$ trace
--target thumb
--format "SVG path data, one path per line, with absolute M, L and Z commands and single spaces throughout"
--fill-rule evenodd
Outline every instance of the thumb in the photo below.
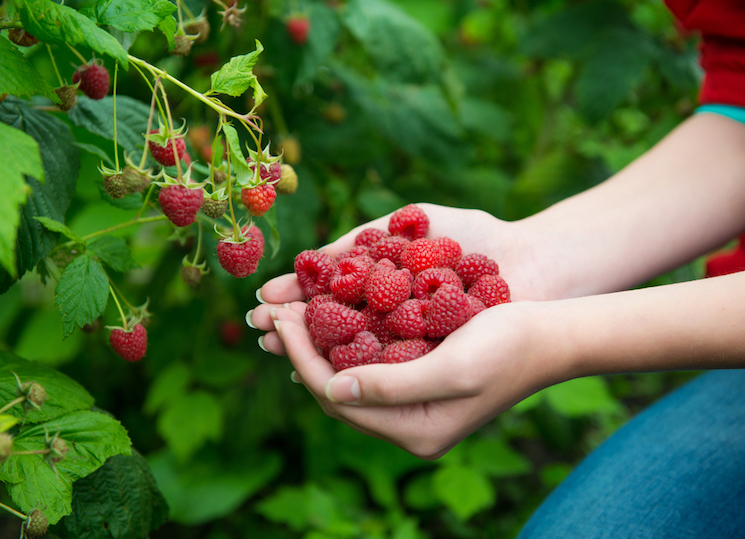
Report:
M 325 385 L 325 395 L 331 402 L 369 406 L 395 406 L 450 399 L 473 396 L 479 392 L 483 381 L 481 377 L 471 376 L 470 369 L 464 368 L 462 361 L 453 360 L 461 355 L 450 354 L 445 343 L 424 356 L 408 362 L 396 364 L 372 364 L 343 370 L 334 375 Z

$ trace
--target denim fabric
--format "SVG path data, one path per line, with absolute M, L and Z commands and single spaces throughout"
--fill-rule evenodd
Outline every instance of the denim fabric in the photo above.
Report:
M 745 370 L 721 370 L 704 374 L 661 400 L 634 418 L 585 459 L 543 503 L 525 526 L 518 539 L 689 539 L 745 539 Z
M 710 104 L 700 106 L 696 109 L 696 113 L 708 112 L 723 115 L 740 122 L 745 123 L 745 108 L 726 105 Z

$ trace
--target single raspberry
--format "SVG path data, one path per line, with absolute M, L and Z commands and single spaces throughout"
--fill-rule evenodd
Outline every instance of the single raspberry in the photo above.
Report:
M 272 206 L 276 198 L 277 194 L 273 185 L 269 184 L 263 184 L 253 188 L 241 188 L 241 199 L 251 215 L 258 217 L 264 215 Z
M 368 304 L 374 309 L 381 311 L 389 312 L 393 310 L 402 302 L 409 298 L 411 294 L 411 286 L 413 279 L 410 271 L 406 269 L 400 270 L 392 270 L 385 268 L 381 269 L 379 265 L 369 278 L 365 293 Z
M 472 253 L 462 257 L 460 261 L 456 266 L 455 270 L 466 289 L 470 288 L 480 276 L 488 274 L 493 275 L 498 275 L 499 271 L 497 263 L 493 260 L 482 254 Z
M 307 16 L 299 15 L 292 15 L 286 22 L 286 30 L 292 41 L 299 45 L 303 45 L 307 42 L 311 24 Z
M 140 360 L 145 355 L 147 347 L 147 333 L 145 328 L 142 324 L 138 323 L 127 331 L 121 328 L 115 328 L 111 331 L 109 339 L 112 347 L 117 354 L 125 360 L 129 362 L 135 362 Z
M 367 305 L 360 312 L 364 315 L 366 322 L 367 330 L 373 333 L 381 344 L 385 346 L 400 339 L 400 337 L 393 333 L 388 327 L 385 320 L 388 313 L 378 311 Z
M 29 47 L 39 42 L 39 40 L 25 30 L 21 28 L 13 28 L 8 30 L 8 39 L 15 44 L 22 47 Z
M 443 284 L 435 293 L 430 302 L 429 310 L 427 314 L 427 330 L 428 336 L 433 338 L 444 337 L 448 335 L 467 321 L 470 317 L 471 312 L 466 294 L 461 287 L 448 284 Z
M 375 266 L 375 269 L 379 269 L 381 270 L 385 269 L 392 270 L 400 269 L 389 259 L 387 258 L 383 258 L 377 262 Z
M 362 313 L 344 305 L 333 302 L 326 302 L 319 306 L 315 311 L 310 328 L 311 337 L 316 345 L 323 349 L 329 349 L 337 345 L 350 343 L 356 334 L 367 329 L 365 317 Z
M 193 44 L 193 39 L 186 35 L 180 34 L 182 35 L 174 35 L 174 47 L 171 52 L 174 55 L 183 57 L 188 56 L 191 51 Z
M 403 363 L 420 357 L 431 351 L 435 347 L 435 343 L 426 340 L 422 338 L 417 338 L 396 342 L 388 345 L 384 349 L 379 362 L 382 363 Z
M 369 256 L 369 249 L 364 246 L 356 246 L 356 247 L 338 254 L 335 258 L 335 260 L 337 263 L 341 260 L 347 258 L 353 258 L 361 256 Z M 371 257 L 370 259 L 374 264 L 375 262 Z
M 76 102 L 76 94 L 77 88 L 74 86 L 68 85 L 64 85 L 53 89 L 61 101 L 58 106 L 60 110 L 64 111 L 68 111 L 73 108 Z
M 479 313 L 483 311 L 487 308 L 485 304 L 479 299 L 468 294 L 466 295 L 469 305 L 469 319 Z
M 37 409 L 41 407 L 48 398 L 47 392 L 43 386 L 35 381 L 24 383 L 22 388 L 28 402 L 35 406 Z
M 204 192 L 201 187 L 195 188 L 189 188 L 182 184 L 174 184 L 161 188 L 159 194 L 159 202 L 164 213 L 173 224 L 180 227 L 188 226 L 194 222 L 197 214 L 203 203 L 204 199 Z
M 500 304 L 510 302 L 510 292 L 507 284 L 502 277 L 495 275 L 482 275 L 468 290 L 468 294 L 482 301 L 486 307 L 491 307 Z
M 204 214 L 214 219 L 219 219 L 226 213 L 228 206 L 228 199 L 217 199 L 210 197 L 205 197 L 201 209 Z
M 362 331 L 356 335 L 351 343 L 344 345 L 337 345 L 330 350 L 329 359 L 335 369 L 338 371 L 356 366 L 364 365 L 379 362 L 383 347 L 374 334 L 368 331 Z
M 401 266 L 408 269 L 415 275 L 426 269 L 431 268 L 439 267 L 442 261 L 441 252 L 434 243 L 433 241 L 425 238 L 421 238 L 413 241 L 401 252 Z
M 247 225 L 240 229 L 244 236 L 257 242 L 262 253 L 263 254 L 265 246 L 265 241 L 263 233 L 259 227 L 253 224 L 249 226 Z
M 50 452 L 48 455 L 49 460 L 54 464 L 55 464 L 65 459 L 70 448 L 66 440 L 55 436 L 49 448 Z
M 186 149 L 185 140 L 180 136 L 175 136 L 164 141 L 164 146 L 153 140 L 148 140 L 148 149 L 155 160 L 163 166 L 176 166 L 176 161 L 175 154 L 179 160 L 184 156 Z M 149 134 L 157 134 L 161 132 L 157 129 L 152 129 Z M 174 152 L 174 141 L 176 148 L 176 155 Z
M 294 262 L 294 269 L 301 287 L 307 298 L 311 298 L 319 294 L 325 294 L 330 293 L 329 283 L 332 276 L 335 265 L 334 260 L 328 255 L 319 251 L 311 250 L 305 250 L 296 256 Z
M 412 288 L 412 295 L 418 299 L 430 299 L 441 285 L 447 283 L 458 286 L 462 289 L 462 284 L 460 279 L 452 269 L 444 268 L 429 268 L 422 271 L 416 276 Z
M 198 267 L 192 266 L 182 266 L 180 271 L 182 279 L 187 285 L 193 288 L 197 288 L 201 284 L 202 272 Z
M 320 294 L 315 296 L 307 303 L 306 308 L 304 313 L 304 317 L 306 325 L 310 326 L 313 320 L 313 317 L 317 308 L 321 305 L 325 303 L 330 302 L 340 303 L 338 299 L 332 294 L 328 293 L 329 294 Z
M 292 194 L 296 192 L 298 185 L 298 177 L 296 172 L 292 166 L 288 164 L 281 164 L 281 173 L 279 181 L 276 184 L 276 191 L 280 194 Z
M 223 345 L 227 348 L 235 348 L 242 340 L 244 333 L 244 324 L 238 322 L 234 320 L 224 320 L 220 325 L 219 329 L 220 339 Z
M 373 269 L 374 261 L 368 257 L 360 257 L 356 258 L 345 258 L 337 262 L 329 284 L 331 290 L 335 297 L 341 301 L 356 304 L 362 301 L 365 296 L 366 283 Z
M 386 316 L 385 321 L 388 328 L 395 334 L 405 339 L 411 339 L 425 336 L 427 332 L 426 316 L 429 306 L 429 302 L 417 299 L 408 299 L 399 304 L 395 309 Z
M 242 278 L 257 272 L 259 261 L 263 254 L 263 246 L 261 242 L 249 237 L 243 241 L 237 242 L 230 238 L 220 240 L 217 245 L 217 252 L 218 260 L 223 269 L 235 277 Z
M 411 241 L 401 236 L 388 236 L 373 244 L 370 248 L 370 255 L 374 260 L 379 261 L 384 258 L 386 258 L 393 262 L 399 269 L 401 265 L 401 254 L 406 247 L 410 244 Z
M 88 97 L 95 100 L 100 100 L 108 94 L 110 83 L 109 72 L 104 66 L 94 61 L 78 68 L 74 73 L 71 80 L 75 84 L 79 83 L 80 90 Z
M 462 249 L 459 243 L 452 239 L 447 237 L 437 237 L 432 240 L 435 245 L 441 252 L 441 266 L 454 269 L 462 257 Z
M 41 537 L 47 533 L 48 525 L 48 519 L 39 509 L 35 509 L 29 514 L 24 526 L 25 536 L 32 538 Z
M 389 237 L 390 233 L 385 230 L 373 228 L 365 228 L 356 235 L 354 242 L 356 246 L 361 246 L 372 247 L 376 243 L 384 238 Z
M 208 39 L 211 29 L 209 21 L 204 17 L 201 16 L 187 21 L 184 25 L 184 29 L 186 33 L 194 37 L 194 43 L 203 43 Z
M 106 176 L 103 183 L 106 191 L 113 199 L 120 199 L 128 194 L 124 177 L 122 174 L 113 174 L 115 175 Z
M 429 220 L 425 213 L 417 206 L 412 203 L 400 209 L 395 211 L 391 216 L 388 227 L 389 232 L 393 235 L 397 235 L 405 237 L 410 240 L 414 240 L 425 237 L 429 227 Z
M 146 172 L 137 170 L 137 169 L 131 166 L 127 165 L 122 172 L 125 188 L 128 194 L 145 191 L 150 186 L 151 180 L 150 176 Z

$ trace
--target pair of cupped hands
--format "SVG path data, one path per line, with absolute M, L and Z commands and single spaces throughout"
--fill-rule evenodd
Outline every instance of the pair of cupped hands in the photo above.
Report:
M 535 262 L 535 254 L 514 224 L 502 221 L 485 212 L 426 204 L 418 204 L 430 218 L 429 238 L 447 236 L 459 242 L 465 254 L 474 252 L 483 254 L 498 262 L 501 275 L 510 286 L 512 303 L 498 305 L 483 311 L 447 337 L 436 349 L 421 358 L 401 364 L 374 364 L 356 367 L 337 372 L 328 361 L 318 353 L 304 321 L 305 297 L 294 274 L 282 275 L 265 283 L 257 295 L 263 302 L 249 313 L 249 324 L 264 332 L 263 345 L 266 350 L 279 356 L 288 356 L 294 367 L 292 380 L 304 384 L 327 414 L 366 434 L 388 441 L 421 458 L 434 459 L 444 454 L 475 430 L 518 402 L 545 387 L 561 380 L 562 374 L 553 367 L 546 343 L 542 343 L 536 329 L 536 300 L 545 299 Z M 387 229 L 389 215 L 363 225 L 320 249 L 332 257 L 353 247 L 355 237 L 360 230 L 370 227 Z

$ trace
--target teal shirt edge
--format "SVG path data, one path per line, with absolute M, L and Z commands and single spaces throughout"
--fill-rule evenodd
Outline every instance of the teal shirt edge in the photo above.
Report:
M 707 104 L 698 107 L 695 111 L 696 114 L 706 112 L 719 114 L 725 116 L 742 123 L 745 123 L 745 107 L 740 107 L 728 105 L 712 104 Z

